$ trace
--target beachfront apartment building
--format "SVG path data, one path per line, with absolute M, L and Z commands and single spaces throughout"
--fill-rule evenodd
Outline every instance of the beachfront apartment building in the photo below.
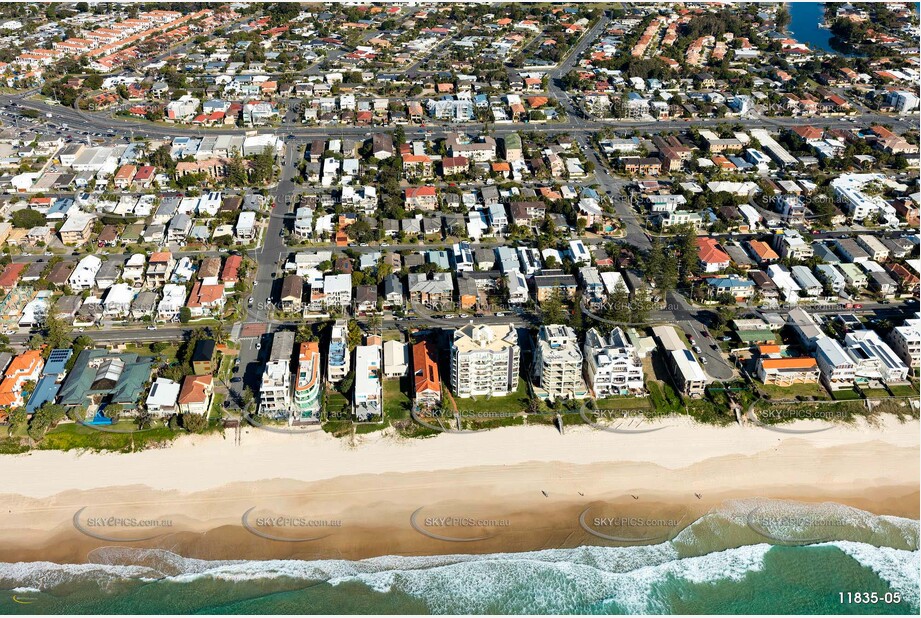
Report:
M 342 380 L 348 373 L 350 369 L 350 360 L 348 352 L 347 343 L 348 324 L 346 320 L 340 319 L 335 322 L 332 328 L 327 360 L 327 380 L 331 383 L 336 383 Z
M 486 396 L 505 396 L 518 388 L 520 351 L 516 329 L 511 325 L 491 325 L 471 323 L 453 331 L 451 347 L 451 382 L 456 396 L 461 397 Z
M 588 395 L 582 372 L 583 358 L 574 329 L 565 325 L 541 325 L 538 334 L 538 343 L 533 365 L 534 387 L 535 396 L 545 400 L 568 399 L 581 399 Z
M 293 353 L 294 333 L 290 331 L 279 331 L 274 334 L 268 361 L 265 365 L 260 385 L 260 414 L 281 417 L 287 416 L 291 409 L 291 375 L 290 366 Z
M 905 382 L 908 374 L 909 368 L 902 360 L 880 337 L 874 330 L 856 330 L 846 334 L 844 342 L 848 354 L 855 362 L 855 377 L 858 382 L 865 382 L 871 380 L 878 380 L 887 384 Z
M 641 392 L 644 388 L 644 376 L 642 363 L 634 347 L 619 327 L 615 327 L 606 337 L 594 328 L 588 330 L 583 348 L 585 363 L 585 376 L 596 398 L 616 395 L 624 395 Z
M 297 376 L 294 386 L 294 406 L 297 416 L 302 420 L 318 420 L 320 411 L 320 354 L 318 342 L 301 342 L 299 350 L 298 359 Z
M 852 388 L 856 377 L 856 365 L 854 361 L 837 340 L 825 336 L 816 339 L 815 346 L 816 360 L 821 371 L 823 384 L 830 390 L 839 390 Z
M 382 411 L 381 376 L 382 368 L 381 345 L 362 345 L 355 348 L 355 373 L 353 407 L 353 413 L 357 421 L 373 421 L 381 417 Z
M 895 328 L 889 333 L 889 340 L 894 351 L 909 367 L 913 369 L 921 366 L 921 317 L 907 319 L 903 325 Z
M 692 397 L 700 397 L 704 394 L 706 386 L 709 380 L 698 362 L 687 348 L 673 326 L 653 326 L 653 335 L 658 341 L 664 357 L 677 387 L 684 395 Z

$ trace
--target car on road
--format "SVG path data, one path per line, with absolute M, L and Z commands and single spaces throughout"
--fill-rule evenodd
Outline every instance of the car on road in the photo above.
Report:
M 242 381 L 242 378 L 238 376 L 234 377 L 229 381 L 232 383 L 238 383 Z
M 459 316 L 458 317 L 463 319 L 468 318 L 469 318 L 469 315 L 467 314 L 459 314 Z
M 255 345 L 255 349 L 258 350 L 262 349 L 261 348 L 261 343 L 256 343 Z
M 443 319 L 453 319 L 456 317 L 453 315 L 449 314 L 443 316 Z
M 155 325 L 149 325 L 146 330 L 153 331 L 157 330 L 157 326 Z
M 252 306 L 254 302 L 254 301 L 253 297 L 249 297 L 248 300 L 248 306 Z
M 78 333 L 79 332 L 84 332 L 85 330 L 85 328 L 83 327 L 76 329 Z
M 710 337 L 710 335 L 708 331 L 704 330 L 702 333 L 703 337 L 708 338 Z
M 861 304 L 855 304 L 854 307 L 854 309 L 862 309 L 863 307 L 863 305 Z
M 702 354 L 702 350 L 699 346 L 695 345 L 694 345 L 692 349 L 695 350 L 693 351 L 699 355 Z
M 708 361 L 707 361 L 706 357 L 701 356 L 700 359 L 701 363 L 705 365 L 706 365 Z
M 495 317 L 505 317 L 505 313 L 501 312 L 499 312 L 495 314 Z

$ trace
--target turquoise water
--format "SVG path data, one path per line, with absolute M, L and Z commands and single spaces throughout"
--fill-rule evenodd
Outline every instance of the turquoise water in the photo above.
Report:
M 211 561 L 187 559 L 163 550 L 141 550 L 119 547 L 94 550 L 83 565 L 40 563 L 0 564 L 0 586 L 4 613 L 212 613 L 381 613 L 385 614 L 520 613 L 655 614 L 697 613 L 826 614 L 830 613 L 917 614 L 919 610 L 918 521 L 878 516 L 833 505 L 820 505 L 826 522 L 833 521 L 841 539 L 796 546 L 797 539 L 814 538 L 815 526 L 771 527 L 772 542 L 745 523 L 752 502 L 735 504 L 702 517 L 667 543 L 643 546 L 554 549 L 523 553 L 413 557 L 390 556 L 358 561 L 331 560 Z M 901 603 L 866 605 L 841 604 L 839 592 L 899 593 Z M 801 506 L 771 502 L 775 515 L 780 507 L 804 520 Z

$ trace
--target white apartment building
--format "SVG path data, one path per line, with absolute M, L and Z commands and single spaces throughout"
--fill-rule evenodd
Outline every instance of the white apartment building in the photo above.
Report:
M 625 395 L 642 391 L 644 387 L 644 377 L 642 363 L 634 347 L 620 328 L 615 326 L 606 338 L 594 327 L 586 333 L 586 340 L 583 347 L 585 362 L 585 376 L 596 397 L 605 397 L 615 395 Z
M 287 415 L 290 407 L 291 375 L 289 361 L 281 360 L 271 360 L 265 364 L 260 386 L 260 414 L 282 417 Z
M 822 374 L 822 381 L 829 390 L 838 390 L 852 388 L 856 377 L 856 365 L 853 359 L 835 339 L 824 336 L 816 340 L 816 359 Z
M 921 318 L 917 317 L 905 321 L 904 325 L 895 328 L 890 332 L 889 337 L 890 342 L 895 353 L 910 367 L 914 369 L 921 366 Z
M 170 321 L 178 318 L 180 309 L 185 305 L 186 299 L 186 290 L 185 286 L 174 284 L 167 284 L 163 286 L 163 297 L 160 301 L 157 307 L 157 319 L 164 321 Z
M 569 399 L 580 399 L 587 396 L 587 391 L 583 377 L 582 367 L 583 357 L 578 345 L 578 339 L 573 328 L 565 325 L 542 325 L 539 330 L 533 368 L 535 394 L 541 399 L 554 400 L 558 398 Z
M 454 331 L 451 347 L 451 381 L 456 396 L 461 397 L 484 396 L 505 396 L 518 388 L 520 353 L 516 329 L 511 325 L 491 325 L 470 323 Z
M 348 353 L 347 340 L 347 321 L 340 319 L 335 322 L 332 329 L 328 353 L 327 370 L 327 379 L 332 383 L 336 383 L 342 380 L 348 373 L 350 369 L 350 358 Z
M 280 417 L 287 416 L 291 410 L 291 375 L 290 366 L 293 353 L 294 339 L 294 333 L 290 331 L 279 331 L 274 334 L 268 361 L 265 366 L 260 386 L 260 413 Z
M 326 307 L 336 307 L 343 309 L 350 307 L 352 296 L 352 279 L 350 275 L 346 274 L 339 274 L 337 275 L 326 275 L 324 278 L 324 285 L 325 301 Z
M 909 368 L 879 336 L 874 330 L 858 330 L 847 333 L 844 340 L 847 351 L 856 364 L 855 374 L 858 381 L 867 380 L 879 380 L 885 383 L 905 382 Z
M 381 375 L 382 369 L 381 346 L 377 345 L 356 346 L 355 353 L 356 368 L 355 372 L 353 412 L 358 421 L 371 421 L 380 418 L 382 414 Z

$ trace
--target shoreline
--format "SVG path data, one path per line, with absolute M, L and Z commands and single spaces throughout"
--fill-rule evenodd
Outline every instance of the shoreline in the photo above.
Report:
M 690 423 L 650 434 L 626 435 L 570 428 L 564 436 L 546 428 L 506 428 L 480 434 L 444 436 L 420 441 L 399 441 L 383 436 L 364 437 L 354 448 L 328 436 L 280 436 L 263 432 L 245 437 L 241 447 L 219 438 L 189 438 L 170 447 L 128 455 L 43 452 L 0 459 L 0 471 L 5 479 L 4 512 L 0 513 L 0 543 L 6 561 L 87 562 L 92 550 L 104 547 L 161 548 L 187 557 L 206 559 L 359 559 L 377 556 L 512 552 L 591 545 L 617 546 L 661 542 L 704 515 L 751 503 L 737 501 L 775 499 L 807 503 L 833 502 L 881 515 L 919 519 L 919 422 L 899 423 L 891 418 L 876 427 L 837 428 L 819 433 L 788 435 L 751 427 L 711 428 Z M 589 533 L 579 521 L 584 513 L 588 523 L 610 519 L 648 522 L 597 529 L 620 542 Z M 143 527 L 106 524 L 107 519 L 156 521 L 158 526 Z M 441 519 L 466 520 L 465 524 L 442 525 Z M 768 542 L 754 534 L 748 542 Z

